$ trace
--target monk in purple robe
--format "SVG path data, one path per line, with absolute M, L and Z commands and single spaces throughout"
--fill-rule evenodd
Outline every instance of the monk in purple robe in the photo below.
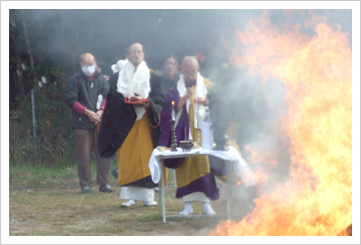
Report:
M 207 86 L 211 82 L 203 77 L 198 73 L 199 66 L 198 61 L 193 57 L 185 56 L 181 65 L 181 73 L 180 78 L 176 84 L 170 89 L 165 99 L 163 109 L 161 115 L 161 123 L 162 133 L 158 145 L 170 147 L 171 125 L 170 120 L 172 116 L 172 101 L 175 101 L 173 106 L 175 121 L 175 129 L 178 142 L 180 140 L 189 139 L 201 146 L 202 139 L 201 123 L 204 119 L 208 110 L 207 105 Z M 203 215 L 214 215 L 215 213 L 210 204 L 211 200 L 215 200 L 219 198 L 219 193 L 216 184 L 214 176 L 211 172 L 208 156 L 198 156 L 178 159 L 168 159 L 164 160 L 165 166 L 176 170 L 176 176 L 177 188 L 176 197 L 181 198 L 185 205 L 184 209 L 178 214 L 183 215 L 190 215 L 193 211 L 192 202 L 202 202 Z

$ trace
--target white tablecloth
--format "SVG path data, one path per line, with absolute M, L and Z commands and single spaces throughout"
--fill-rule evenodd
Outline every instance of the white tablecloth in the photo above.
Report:
M 174 151 L 166 150 L 162 152 L 155 148 L 153 151 L 149 161 L 149 167 L 151 174 L 152 179 L 154 183 L 158 183 L 160 179 L 161 175 L 160 162 L 161 158 L 165 159 L 168 158 L 184 157 L 198 155 L 211 155 L 219 158 L 225 160 L 233 162 L 233 170 L 236 176 L 242 179 L 242 181 L 248 186 L 256 184 L 256 180 L 251 169 L 248 166 L 245 161 L 241 156 L 239 152 L 233 147 L 229 147 L 229 151 L 222 151 L 206 150 L 201 148 L 195 149 L 188 151 L 183 151 L 180 147 L 176 152 Z

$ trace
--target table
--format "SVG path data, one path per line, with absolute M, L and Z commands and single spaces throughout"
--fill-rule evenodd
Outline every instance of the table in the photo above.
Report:
M 183 151 L 181 148 L 177 148 L 177 151 L 173 151 L 167 150 L 160 152 L 156 147 L 153 151 L 149 163 L 149 168 L 151 172 L 151 176 L 154 183 L 160 183 L 159 188 L 159 211 L 164 223 L 166 222 L 165 204 L 164 195 L 164 185 L 163 160 L 166 159 L 176 158 L 180 158 L 204 155 L 211 155 L 222 159 L 226 161 L 227 187 L 227 216 L 230 220 L 231 212 L 231 204 L 233 176 L 231 173 L 235 173 L 236 176 L 243 177 L 247 174 L 248 176 L 251 172 L 248 167 L 238 151 L 233 147 L 229 147 L 229 151 L 222 151 L 206 150 L 201 148 L 193 149 L 189 151 Z M 255 180 L 248 177 L 245 182 L 248 185 L 254 184 Z

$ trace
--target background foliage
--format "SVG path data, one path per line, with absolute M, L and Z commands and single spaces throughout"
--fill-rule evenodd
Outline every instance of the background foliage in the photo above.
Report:
M 74 49 L 61 49 L 68 53 L 60 57 L 50 53 L 44 47 L 48 42 L 47 38 L 55 36 L 63 37 L 68 23 L 63 19 L 55 18 L 45 24 L 33 15 L 25 14 L 25 10 L 10 10 L 10 31 L 9 35 L 10 41 L 9 59 L 10 71 L 10 113 L 9 117 L 10 135 L 10 164 L 17 164 L 27 163 L 47 166 L 61 164 L 69 164 L 74 158 L 74 152 L 73 133 L 70 120 L 71 110 L 66 107 L 63 98 L 63 92 L 67 77 L 72 74 L 74 65 L 65 60 L 66 56 L 70 57 L 75 55 Z M 31 89 L 34 89 L 36 114 L 36 129 L 37 157 L 36 159 L 33 145 L 31 99 Z M 63 45 L 71 46 L 72 39 L 61 38 Z M 77 59 L 74 57 L 69 61 Z M 59 17 L 63 16 L 59 13 Z

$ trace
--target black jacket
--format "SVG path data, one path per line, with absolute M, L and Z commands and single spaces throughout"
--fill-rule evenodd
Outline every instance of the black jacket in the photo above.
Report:
M 101 157 L 109 157 L 113 156 L 120 146 L 121 146 L 134 124 L 136 119 L 136 114 L 133 105 L 127 104 L 126 105 L 124 96 L 116 91 L 116 85 L 118 77 L 118 72 L 111 76 L 109 83 L 110 89 L 107 98 L 107 104 L 103 116 L 98 141 L 98 147 Z M 163 93 L 164 95 L 164 90 L 158 76 L 152 72 L 150 80 L 151 91 L 148 98 L 150 106 L 150 109 L 146 111 L 151 124 L 150 127 L 154 146 L 157 146 L 159 138 L 161 133 L 160 128 L 160 113 L 163 107 L 164 100 Z
M 97 111 L 96 104 L 97 106 L 98 96 L 101 94 L 105 99 L 109 90 L 109 84 L 104 78 L 102 74 L 96 73 L 93 81 L 91 82 L 86 78 L 82 72 L 78 72 L 70 76 L 66 84 L 65 93 L 65 102 L 71 109 L 77 100 L 84 106 L 88 109 L 95 112 Z M 89 118 L 85 115 L 81 115 L 76 112 L 72 109 L 72 125 L 74 128 L 91 129 L 95 129 L 95 123 L 90 122 Z

